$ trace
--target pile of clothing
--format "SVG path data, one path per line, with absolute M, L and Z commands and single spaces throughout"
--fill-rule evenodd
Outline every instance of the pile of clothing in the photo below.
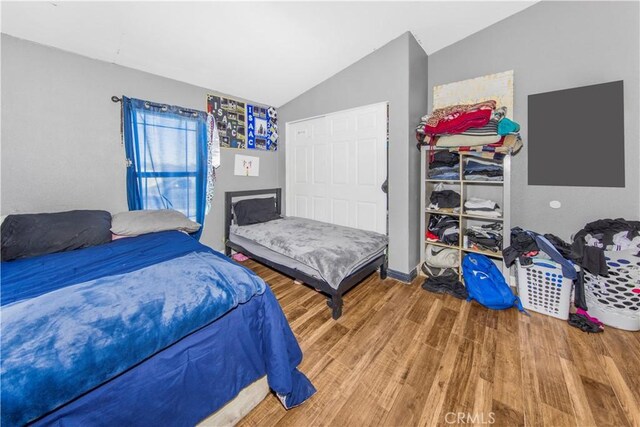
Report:
M 483 225 L 473 225 L 468 227 L 465 232 L 466 240 L 465 247 L 474 249 L 491 251 L 496 253 L 501 251 L 503 239 L 502 230 L 503 228 L 501 223 L 491 223 Z
M 511 231 L 511 245 L 503 250 L 503 256 L 505 264 L 509 267 L 515 263 L 516 259 L 520 260 L 521 265 L 529 265 L 533 262 L 530 258 L 540 255 L 540 252 L 544 252 L 548 257 L 562 266 L 563 276 L 573 280 L 577 279 L 577 272 L 572 262 L 572 257 L 566 258 L 569 254 L 566 250 L 568 244 L 558 237 L 550 234 L 544 236 L 532 231 L 524 230 L 519 227 L 514 227 Z M 558 249 L 546 236 L 551 236 L 551 239 L 562 249 Z
M 427 241 L 444 243 L 451 245 L 457 245 L 459 241 L 459 219 L 454 217 L 445 215 L 430 215 L 429 222 L 425 237 Z
M 432 179 L 453 180 L 459 180 L 459 164 L 460 158 L 459 154 L 446 151 L 437 151 L 434 155 L 430 162 L 428 172 L 428 178 Z
M 444 185 L 440 182 L 431 193 L 430 198 L 430 203 L 428 207 L 429 210 L 436 210 L 449 213 L 459 212 L 461 199 L 459 192 L 444 189 Z
M 518 123 L 506 118 L 507 111 L 505 106 L 497 108 L 496 101 L 490 100 L 478 103 L 455 105 L 434 110 L 430 115 L 423 116 L 420 123 L 416 129 L 417 138 L 419 142 L 418 146 L 427 145 L 433 149 L 441 149 L 453 152 L 474 152 L 483 157 L 501 159 L 505 154 L 516 153 L 522 146 L 522 141 L 519 134 L 520 127 Z
M 639 257 L 640 255 L 640 221 L 629 221 L 622 218 L 616 219 L 605 219 L 599 220 L 589 223 L 575 235 L 571 247 L 572 256 L 580 266 L 592 274 L 607 277 L 609 272 L 605 257 L 605 251 L 618 251 L 632 249 L 639 249 Z
M 517 258 L 523 266 L 532 264 L 532 258 L 543 256 L 551 259 L 561 265 L 563 276 L 574 281 L 574 302 L 577 312 L 570 314 L 568 322 L 569 324 L 586 332 L 596 333 L 604 330 L 602 323 L 588 314 L 584 290 L 584 281 L 583 270 L 577 271 L 574 264 L 580 264 L 580 257 L 573 251 L 572 246 L 558 237 L 552 234 L 541 235 L 532 231 L 527 231 L 515 226 L 511 231 L 511 246 L 503 250 L 504 263 L 508 266 L 512 266 Z
M 457 272 L 452 269 L 446 269 L 442 274 L 435 276 L 429 275 L 422 284 L 422 288 L 430 292 L 442 294 L 448 294 L 456 298 L 464 300 L 468 299 L 468 293 L 464 285 L 459 280 Z
M 467 180 L 496 181 L 503 181 L 503 165 L 493 161 L 476 158 L 467 158 L 464 165 L 464 179 Z
M 476 198 L 473 197 L 466 200 L 464 204 L 464 210 L 466 214 L 473 215 L 481 216 L 489 218 L 499 218 L 502 216 L 502 212 L 498 204 L 494 201 L 486 199 Z

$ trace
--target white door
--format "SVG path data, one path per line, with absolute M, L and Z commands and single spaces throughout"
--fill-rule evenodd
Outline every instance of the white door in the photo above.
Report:
M 287 123 L 286 154 L 286 211 L 288 216 L 297 216 L 386 234 L 387 197 L 381 188 L 387 177 L 387 103 L 381 103 L 294 122 Z

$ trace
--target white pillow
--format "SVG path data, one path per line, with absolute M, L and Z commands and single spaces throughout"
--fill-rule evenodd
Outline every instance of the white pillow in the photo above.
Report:
M 138 210 L 118 213 L 112 216 L 111 233 L 122 236 L 134 236 L 156 232 L 175 230 L 190 233 L 196 232 L 200 229 L 201 225 L 189 219 L 182 213 L 175 210 Z

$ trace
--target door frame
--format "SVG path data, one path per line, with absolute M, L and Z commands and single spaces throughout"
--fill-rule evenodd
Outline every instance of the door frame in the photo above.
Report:
M 385 105 L 387 110 L 386 161 L 386 180 L 387 184 L 386 201 L 386 233 L 387 237 L 389 233 L 389 188 L 388 184 L 389 176 L 389 151 L 390 139 L 389 135 L 390 117 L 390 104 L 388 100 L 374 103 L 326 113 L 300 119 L 289 121 L 285 123 L 285 143 L 284 147 L 285 161 L 285 176 L 284 209 L 284 215 L 289 215 L 290 206 L 289 201 L 291 197 L 290 191 L 290 173 L 292 160 L 289 149 L 290 125 L 306 121 L 328 116 L 328 115 L 344 113 L 359 109 L 381 105 Z

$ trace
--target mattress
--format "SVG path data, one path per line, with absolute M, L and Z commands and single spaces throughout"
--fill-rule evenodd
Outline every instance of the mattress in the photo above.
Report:
M 316 269 L 294 259 L 270 249 L 256 242 L 231 232 L 228 240 L 242 247 L 254 255 L 271 261 L 284 266 L 301 272 L 309 276 L 316 278 L 320 280 L 324 280 L 321 275 Z M 361 268 L 371 261 L 384 253 L 384 247 L 382 249 L 363 259 L 352 268 L 349 271 L 347 275 L 349 275 Z
M 230 427 L 235 425 L 262 401 L 269 394 L 269 388 L 266 376 L 265 376 L 246 387 L 233 399 L 209 417 L 198 424 L 198 427 Z
M 229 240 L 255 255 L 299 271 L 328 283 L 333 289 L 337 289 L 342 280 L 372 260 L 383 254 L 387 246 L 388 240 L 386 236 L 378 233 L 296 217 L 286 217 L 276 220 L 244 226 L 231 225 Z

